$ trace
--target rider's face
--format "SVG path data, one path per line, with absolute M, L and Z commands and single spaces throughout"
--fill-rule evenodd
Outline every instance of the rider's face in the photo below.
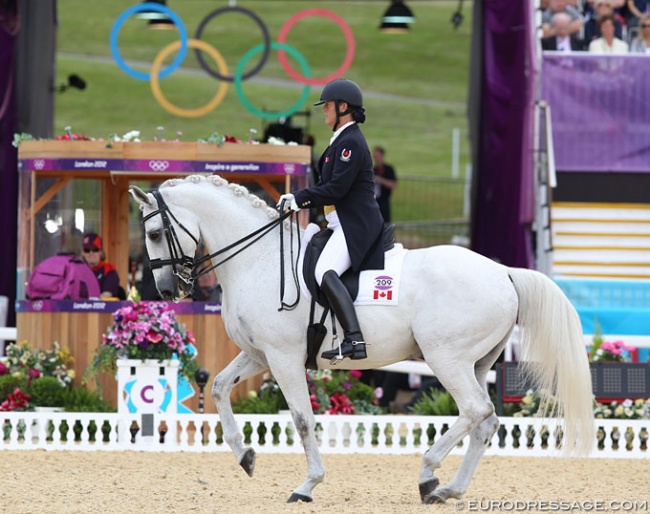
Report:
M 332 128 L 335 124 L 336 120 L 335 106 L 334 101 L 328 101 L 323 104 L 322 109 L 325 119 L 325 123 L 328 127 Z
M 335 101 L 328 101 L 323 104 L 322 110 L 324 114 L 325 118 L 325 124 L 332 129 L 336 123 L 336 118 Z M 339 104 L 339 110 L 343 112 L 347 109 L 347 103 L 340 101 Z

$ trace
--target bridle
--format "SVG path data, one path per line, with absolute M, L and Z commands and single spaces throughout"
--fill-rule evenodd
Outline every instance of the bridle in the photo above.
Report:
M 280 298 L 281 306 L 279 310 L 290 310 L 296 307 L 300 298 L 300 290 L 296 268 L 297 256 L 294 261 L 293 252 L 293 220 L 291 220 L 291 258 L 292 272 L 298 296 L 293 304 L 284 304 L 284 252 L 282 222 L 295 213 L 290 210 L 280 214 L 278 218 L 229 245 L 213 253 L 196 258 L 183 253 L 175 228 L 171 221 L 175 221 L 179 228 L 189 236 L 198 247 L 199 241 L 177 218 L 170 210 L 159 191 L 153 191 L 153 195 L 157 201 L 158 209 L 144 216 L 142 220 L 143 224 L 156 215 L 160 215 L 163 223 L 163 229 L 169 252 L 170 257 L 166 259 L 152 259 L 149 263 L 151 269 L 155 270 L 167 266 L 172 266 L 172 274 L 192 288 L 198 278 L 210 272 L 234 257 L 272 231 L 276 226 L 280 226 L 281 282 L 281 289 Z M 241 247 L 215 264 L 203 265 L 219 255 L 241 246 Z M 298 229 L 298 255 L 300 252 L 300 238 Z M 298 223 L 296 214 L 296 224 Z

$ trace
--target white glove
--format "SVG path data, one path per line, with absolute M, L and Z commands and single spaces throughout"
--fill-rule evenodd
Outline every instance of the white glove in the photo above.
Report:
M 276 207 L 283 211 L 287 208 L 289 208 L 293 211 L 299 211 L 300 207 L 296 203 L 294 195 L 289 193 L 289 194 L 282 194 Z

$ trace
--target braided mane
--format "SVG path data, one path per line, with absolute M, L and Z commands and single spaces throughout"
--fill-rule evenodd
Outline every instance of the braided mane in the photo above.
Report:
M 186 183 L 198 184 L 201 183 L 209 183 L 217 187 L 225 187 L 231 191 L 235 196 L 239 196 L 246 199 L 256 208 L 262 209 L 270 219 L 276 219 L 279 215 L 278 211 L 269 206 L 266 202 L 257 196 L 249 192 L 246 187 L 235 183 L 230 183 L 222 177 L 217 175 L 191 175 L 181 179 L 177 178 L 169 179 L 161 184 L 160 189 L 172 187 Z

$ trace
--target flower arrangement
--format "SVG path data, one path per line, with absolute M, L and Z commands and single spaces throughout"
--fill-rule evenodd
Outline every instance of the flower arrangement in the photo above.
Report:
M 542 415 L 542 413 L 548 413 L 552 416 L 557 411 L 556 400 L 551 394 L 544 390 L 538 391 L 528 390 L 522 400 L 519 407 L 519 411 L 513 413 L 513 417 L 538 417 Z
M 589 362 L 629 362 L 629 352 L 635 349 L 633 347 L 627 346 L 621 341 L 608 342 L 604 341 L 601 328 L 598 322 L 596 320 L 594 335 L 592 339 L 592 345 L 589 354 Z
M 627 399 L 621 403 L 615 401 L 608 404 L 604 404 L 596 403 L 594 407 L 594 417 L 598 419 L 650 419 L 650 397 L 646 400 L 640 399 L 633 400 Z
M 361 372 L 340 370 L 307 370 L 306 377 L 312 407 L 314 414 L 382 414 L 386 411 L 377 405 L 377 400 L 371 387 L 360 381 Z M 273 376 L 267 374 L 259 391 L 251 391 L 246 398 L 233 402 L 233 412 L 238 413 L 272 414 L 288 408 L 286 400 Z
M 100 371 L 116 371 L 116 358 L 135 359 L 153 359 L 161 361 L 178 357 L 180 364 L 179 372 L 190 381 L 194 381 L 194 374 L 199 368 L 192 345 L 195 341 L 192 332 L 178 322 L 175 313 L 162 302 L 138 302 L 122 307 L 113 313 L 114 322 L 102 336 L 102 341 L 87 372 L 95 375 Z
M 43 350 L 36 349 L 25 341 L 6 346 L 6 360 L 4 364 L 0 363 L 0 376 L 7 374 L 30 381 L 43 376 L 55 377 L 64 387 L 70 387 L 75 377 L 73 366 L 74 360 L 68 348 L 61 348 L 58 342 L 54 342 L 51 349 Z
M 377 405 L 377 399 L 372 388 L 360 381 L 361 371 L 345 371 L 341 370 L 335 371 L 325 369 L 323 370 L 308 370 L 306 375 L 312 407 L 315 414 L 382 414 L 385 410 Z
M 593 362 L 626 362 L 629 360 L 628 356 L 630 351 L 634 350 L 634 347 L 626 346 L 622 340 L 610 342 L 603 341 L 599 344 L 592 347 L 590 354 L 590 360 Z
M 140 142 L 144 139 L 142 139 L 140 130 L 131 130 L 122 135 L 114 133 L 105 138 L 99 138 L 89 137 L 84 134 L 73 133 L 70 126 L 66 126 L 64 134 L 56 136 L 54 139 L 58 141 L 93 141 L 106 142 L 106 148 L 112 148 L 114 142 Z M 200 143 L 207 143 L 216 144 L 221 147 L 226 143 L 235 143 L 242 144 L 243 141 L 233 136 L 226 134 L 221 134 L 216 131 L 203 138 L 196 139 Z M 176 132 L 176 138 L 169 140 L 163 137 L 164 126 L 156 126 L 157 134 L 151 139 L 154 141 L 167 142 L 179 142 L 182 135 L 180 131 Z M 38 139 L 28 133 L 15 133 L 13 137 L 12 146 L 18 148 L 23 141 L 33 141 Z M 254 129 L 250 129 L 247 144 L 257 144 L 260 142 L 253 138 L 258 131 Z M 266 141 L 270 144 L 277 144 L 282 145 L 286 143 L 283 140 L 271 137 Z M 297 143 L 288 143 L 290 145 Z

